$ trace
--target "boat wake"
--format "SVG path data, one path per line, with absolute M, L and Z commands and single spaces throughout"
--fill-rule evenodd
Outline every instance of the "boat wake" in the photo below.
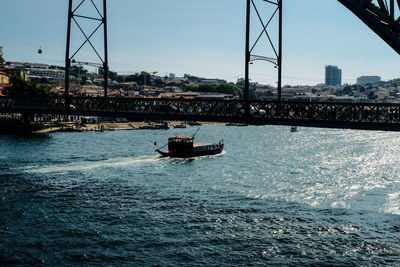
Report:
M 158 162 L 159 158 L 156 154 L 155 156 L 146 156 L 132 157 L 116 158 L 104 160 L 94 161 L 86 161 L 72 162 L 65 164 L 61 164 L 42 166 L 27 166 L 23 168 L 26 173 L 63 173 L 79 171 L 88 171 L 101 168 L 121 168 L 129 166 L 134 166 L 153 163 Z

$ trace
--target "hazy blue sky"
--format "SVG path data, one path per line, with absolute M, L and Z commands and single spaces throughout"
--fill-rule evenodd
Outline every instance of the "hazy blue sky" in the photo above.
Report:
M 162 75 L 172 72 L 178 75 L 185 73 L 213 78 L 223 78 L 233 82 L 244 74 L 245 0 L 109 0 L 108 4 L 109 36 L 109 58 L 111 70 L 126 73 L 141 71 L 157 71 Z M 284 0 L 284 53 L 283 84 L 316 84 L 324 81 L 324 65 L 329 64 L 336 65 L 343 69 L 343 82 L 353 83 L 359 75 L 379 75 L 386 80 L 400 77 L 400 57 L 356 17 L 336 0 Z M 65 52 L 68 0 L 1 0 L 0 19 L 0 46 L 3 46 L 6 61 L 29 61 L 63 65 Z M 276 81 L 276 71 L 271 65 L 257 61 L 251 68 L 251 80 L 274 85 Z M 91 61 L 95 60 L 89 50 L 85 50 L 75 58 L 81 61 Z M 272 7 L 260 0 L 256 1 L 266 16 L 272 11 Z M 80 45 L 81 35 L 75 26 L 73 47 Z M 257 52 L 272 56 L 269 50 L 259 47 Z M 260 29 L 253 18 L 254 28 L 253 39 Z M 42 55 L 36 54 L 39 47 L 45 51 Z M 91 13 L 83 7 L 82 14 Z M 95 25 L 84 24 L 88 28 Z M 101 30 L 96 37 L 101 37 Z M 265 39 L 262 45 L 267 46 Z

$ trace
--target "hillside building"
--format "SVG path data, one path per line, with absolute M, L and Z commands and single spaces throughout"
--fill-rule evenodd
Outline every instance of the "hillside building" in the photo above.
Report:
M 337 67 L 338 66 L 327 65 L 325 68 L 325 85 L 334 86 L 340 86 L 342 83 L 342 70 Z
M 1 72 L 0 73 L 0 89 L 7 87 L 11 84 L 8 83 L 10 83 L 9 78 L 6 74 L 7 73 Z
M 357 84 L 360 85 L 373 84 L 381 82 L 381 77 L 379 76 L 362 76 L 357 78 Z

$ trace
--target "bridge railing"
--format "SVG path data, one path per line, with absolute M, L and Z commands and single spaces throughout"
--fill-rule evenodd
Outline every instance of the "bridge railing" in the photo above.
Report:
M 331 102 L 314 102 L 255 100 L 249 101 L 250 109 L 249 118 L 245 113 L 247 103 L 243 100 L 186 99 L 142 98 L 112 98 L 90 97 L 70 97 L 68 101 L 61 97 L 52 98 L 24 97 L 13 98 L 9 97 L 0 97 L 0 113 L 11 113 L 77 115 L 123 117 L 142 119 L 183 120 L 217 121 L 222 122 L 247 122 L 255 124 L 275 124 L 283 123 L 290 124 L 301 123 L 306 124 L 333 123 L 390 124 L 400 124 L 400 103 L 353 103 Z
M 0 113 L 21 113 L 44 114 L 65 114 L 66 107 L 65 103 L 65 99 L 61 97 L 52 98 L 44 97 L 35 97 L 26 96 L 22 97 L 0 97 Z
M 319 121 L 342 122 L 375 123 L 391 123 L 395 124 L 400 123 L 400 104 L 396 103 L 352 103 L 330 102 L 308 102 L 286 101 L 281 102 L 267 101 L 252 101 L 250 110 L 251 118 L 264 120 L 273 119 L 281 119 L 297 121 Z

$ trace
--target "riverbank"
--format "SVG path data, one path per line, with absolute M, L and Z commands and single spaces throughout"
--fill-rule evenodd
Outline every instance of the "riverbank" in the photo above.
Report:
M 42 126 L 40 130 L 33 131 L 33 133 L 38 134 L 60 132 L 96 132 L 109 131 L 132 130 L 142 130 L 146 129 L 155 130 L 160 130 L 172 128 L 185 128 L 190 126 L 213 125 L 217 125 L 222 123 L 208 122 L 200 122 L 202 123 L 194 122 L 170 121 L 164 121 L 162 122 L 109 122 L 90 124 L 77 124 L 68 122 L 64 122 L 55 124 L 47 123 L 42 123 Z
M 28 134 L 42 129 L 40 124 L 28 122 L 22 119 L 15 119 L 8 117 L 0 117 L 0 134 Z

